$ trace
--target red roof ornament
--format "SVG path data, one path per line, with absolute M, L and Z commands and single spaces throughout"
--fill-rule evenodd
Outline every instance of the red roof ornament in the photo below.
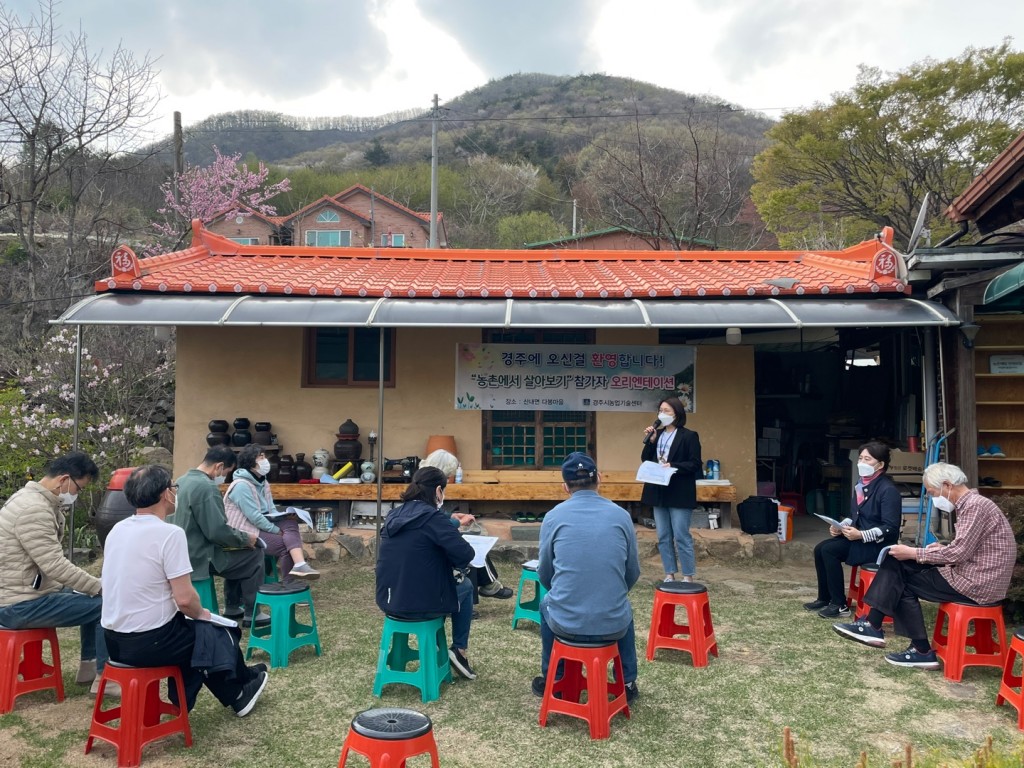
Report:
M 888 281 L 897 279 L 898 275 L 898 257 L 892 250 L 884 249 L 876 253 L 871 263 L 871 270 L 868 278 L 874 281 L 880 279 Z
M 141 272 L 139 266 L 139 261 L 137 256 L 131 248 L 125 245 L 122 245 L 113 251 L 111 258 L 111 264 L 112 274 L 116 277 L 120 275 L 130 275 L 134 277 L 141 277 Z

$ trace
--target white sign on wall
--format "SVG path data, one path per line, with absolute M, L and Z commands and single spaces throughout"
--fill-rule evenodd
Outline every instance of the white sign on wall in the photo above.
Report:
M 457 344 L 455 410 L 515 410 L 522 409 L 564 411 L 656 411 L 659 401 L 668 396 L 678 396 L 689 413 L 696 410 L 695 371 L 695 348 L 686 346 L 598 346 L 527 344 Z

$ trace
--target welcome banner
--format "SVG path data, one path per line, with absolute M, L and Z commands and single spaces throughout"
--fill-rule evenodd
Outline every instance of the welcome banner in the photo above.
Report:
M 455 406 L 457 410 L 643 411 L 655 411 L 660 400 L 667 396 L 678 396 L 689 413 L 696 410 L 695 373 L 695 348 L 685 346 L 597 346 L 522 344 L 457 344 Z

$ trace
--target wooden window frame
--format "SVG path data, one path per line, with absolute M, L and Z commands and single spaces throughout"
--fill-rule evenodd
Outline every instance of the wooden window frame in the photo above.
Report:
M 594 329 L 542 329 L 507 332 L 501 329 L 483 329 L 482 337 L 483 343 L 531 343 L 542 344 L 571 343 L 589 345 L 594 345 L 596 335 Z M 550 471 L 558 466 L 541 464 L 527 465 L 510 465 L 493 462 L 492 450 L 494 421 L 492 411 L 482 411 L 481 432 L 483 451 L 482 468 L 492 470 L 539 471 Z M 534 454 L 535 460 L 543 456 L 543 429 L 545 423 L 542 413 L 559 413 L 555 411 L 534 410 Z M 585 420 L 587 452 L 596 462 L 596 413 L 592 411 L 585 411 Z M 555 337 L 567 334 L 582 334 L 582 340 L 568 341 L 560 341 Z M 500 337 L 509 335 L 518 337 L 533 336 L 532 340 L 516 341 L 507 341 Z M 532 409 L 510 409 L 524 412 Z
M 317 330 L 334 330 L 334 328 L 309 327 L 303 329 L 303 358 L 301 387 L 306 388 L 365 388 L 376 387 L 380 384 L 377 379 L 355 381 L 351 380 L 355 358 L 356 331 L 364 329 L 354 327 L 337 329 L 349 331 L 348 340 L 348 376 L 344 379 L 324 379 L 316 377 L 316 348 Z M 386 361 L 384 387 L 394 388 L 397 352 L 397 337 L 396 330 L 392 328 L 380 329 L 391 338 L 385 343 L 385 352 L 390 344 L 390 359 Z M 379 344 L 379 340 L 375 338 L 375 343 Z

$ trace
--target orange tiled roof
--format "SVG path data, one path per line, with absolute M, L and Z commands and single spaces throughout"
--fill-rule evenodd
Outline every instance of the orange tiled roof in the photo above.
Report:
M 191 248 L 141 260 L 123 246 L 112 255 L 112 276 L 96 282 L 96 291 L 134 291 L 173 293 L 380 297 L 511 298 L 643 298 L 785 296 L 836 294 L 910 294 L 902 258 L 891 249 L 892 231 L 887 227 L 880 238 L 840 251 L 814 253 L 775 251 L 564 251 L 438 250 L 392 248 L 323 248 L 269 245 L 243 246 L 207 231 L 195 220 Z

